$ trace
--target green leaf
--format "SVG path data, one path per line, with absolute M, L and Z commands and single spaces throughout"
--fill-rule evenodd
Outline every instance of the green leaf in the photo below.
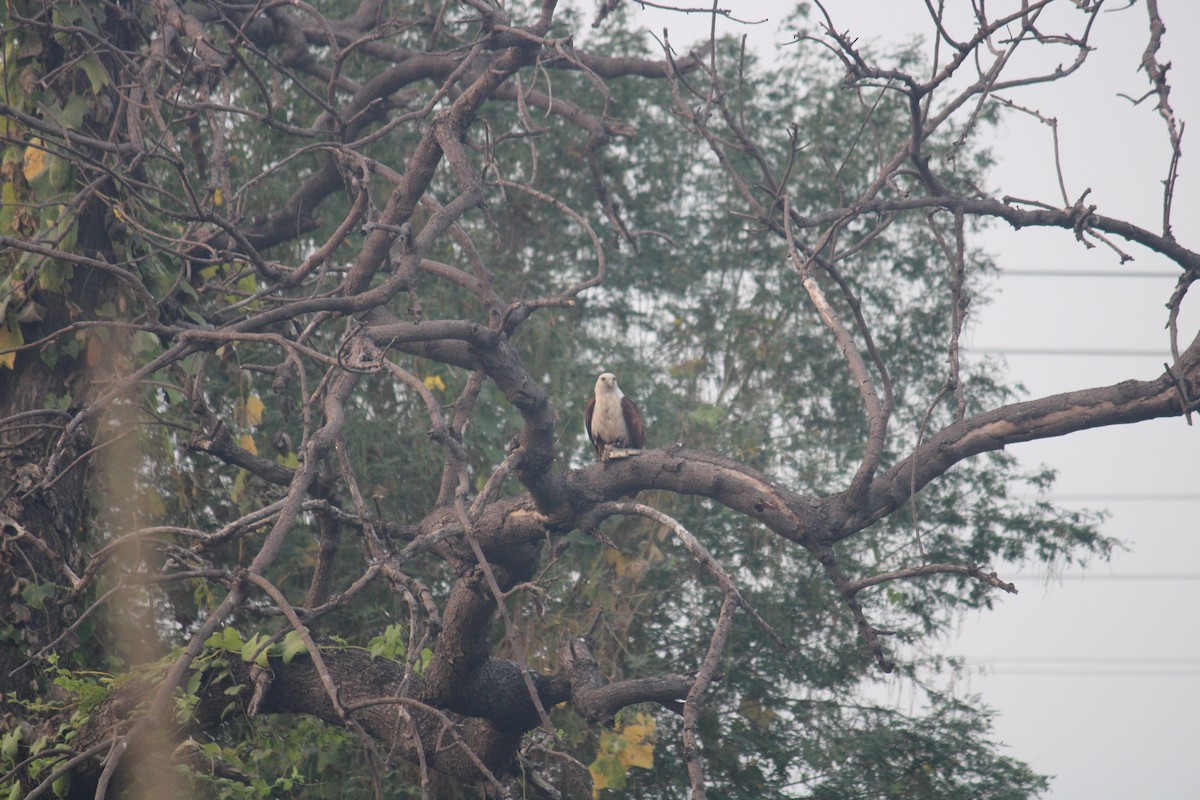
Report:
M 91 85 L 92 93 L 97 96 L 103 88 L 111 83 L 110 79 L 99 59 L 94 53 L 81 60 L 78 65 L 85 72 Z
M 252 660 L 259 666 L 263 667 L 267 666 L 268 660 L 267 648 L 263 648 L 260 653 L 259 651 L 268 639 L 265 635 L 256 633 L 248 640 L 244 644 L 241 650 L 241 657 L 243 661 L 249 662 Z
M 11 764 L 15 762 L 19 747 L 22 732 L 19 727 L 14 727 L 3 736 L 0 740 L 0 756 L 5 764 Z
M 131 343 L 131 349 L 134 354 L 156 356 L 162 351 L 162 347 L 161 342 L 157 336 L 147 331 L 136 331 L 133 335 Z
M 259 289 L 256 274 L 252 273 L 248 273 L 238 280 L 238 289 L 248 294 L 255 294 Z
M 73 266 L 69 263 L 46 259 L 41 265 L 38 275 L 38 289 L 52 293 L 60 293 L 74 274 Z
M 382 656 L 395 660 L 403 658 L 406 652 L 406 646 L 404 640 L 404 628 L 398 624 L 392 624 L 387 626 L 382 634 L 371 639 L 367 648 L 373 659 Z
M 375 637 L 367 644 L 367 650 L 370 655 L 372 660 L 374 660 L 383 654 L 386 648 L 386 644 L 381 637 Z
M 238 631 L 231 626 L 227 626 L 222 630 L 211 635 L 205 643 L 205 646 L 213 649 L 217 649 L 229 652 L 241 653 L 244 644 Z
M 43 108 L 45 115 L 51 118 L 61 127 L 71 130 L 76 130 L 80 128 L 87 114 L 91 108 L 91 104 L 85 96 L 74 93 L 62 107 L 56 107 L 52 104 Z
M 199 690 L 201 681 L 203 677 L 203 673 L 197 669 L 193 669 L 188 679 L 185 690 L 186 694 L 190 696 L 195 696 Z
M 296 655 L 307 652 L 307 646 L 297 630 L 291 630 L 285 637 L 282 644 L 282 659 L 284 664 L 289 664 Z
M 433 656 L 433 651 L 429 648 L 423 648 L 420 652 L 420 657 L 418 663 L 415 667 L 415 670 L 419 676 L 424 674 Z
M 34 609 L 40 610 L 44 608 L 45 600 L 55 594 L 56 587 L 53 583 L 34 584 L 30 583 L 20 592 L 27 605 Z

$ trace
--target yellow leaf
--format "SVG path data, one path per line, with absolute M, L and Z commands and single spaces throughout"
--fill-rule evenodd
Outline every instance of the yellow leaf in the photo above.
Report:
M 625 741 L 625 746 L 618 751 L 618 758 L 625 767 L 638 767 L 648 769 L 653 767 L 654 736 L 657 724 L 653 718 L 646 714 L 639 713 L 636 717 L 636 723 L 625 726 L 620 734 Z
M 143 509 L 154 518 L 160 518 L 164 515 L 166 511 L 162 496 L 158 491 L 152 488 L 148 488 L 142 492 Z
M 93 369 L 100 365 L 103 354 L 103 344 L 99 336 L 93 332 L 88 334 L 85 347 L 85 359 L 88 367 Z
M 24 155 L 24 176 L 27 182 L 31 182 L 46 169 L 46 152 L 35 145 L 42 143 L 42 139 L 34 138 L 26 149 Z
M 243 434 L 240 438 L 239 443 L 242 448 L 254 455 L 259 454 L 253 438 L 250 434 Z
M 653 743 L 642 743 L 644 744 L 630 745 L 620 752 L 619 757 L 620 761 L 627 767 L 638 767 L 648 769 L 653 768 L 653 753 L 654 747 Z
M 23 337 L 18 326 L 14 326 L 16 330 L 7 326 L 0 326 L 0 351 L 21 346 L 24 342 Z M 0 354 L 0 367 L 6 367 L 11 370 L 15 368 L 16 351 Z
M 261 422 L 264 409 L 264 403 L 258 395 L 252 395 L 246 400 L 245 407 L 245 418 L 246 424 L 252 427 L 258 426 Z
M 618 745 L 618 738 L 608 731 L 603 731 L 601 735 L 597 757 L 588 767 L 593 783 L 593 799 L 598 798 L 601 789 L 624 789 L 626 785 L 626 769 L 618 758 L 614 756 L 612 752 Z
M 771 723 L 774 718 L 775 713 L 771 708 L 765 707 L 759 699 L 755 698 L 745 698 L 740 705 L 739 712 L 748 720 L 761 729 L 767 728 Z
M 624 577 L 628 571 L 631 559 L 620 551 L 612 548 L 605 548 L 604 553 L 605 561 L 613 567 L 619 577 Z
M 431 390 L 436 389 L 443 392 L 446 388 L 446 385 L 441 377 L 436 375 L 431 375 L 426 377 L 425 377 L 423 382 L 427 389 Z
M 657 563 L 663 560 L 665 556 L 660 548 L 652 542 L 649 542 L 644 548 L 646 560 L 652 563 Z

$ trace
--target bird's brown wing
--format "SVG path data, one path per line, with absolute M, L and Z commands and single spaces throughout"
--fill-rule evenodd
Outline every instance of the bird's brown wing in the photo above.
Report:
M 585 412 L 585 428 L 588 436 L 594 447 L 598 456 L 600 455 L 604 443 L 593 434 L 592 425 L 593 414 L 596 403 L 594 394 L 588 401 Z
M 640 414 L 636 406 L 627 396 L 623 396 L 621 403 L 622 412 L 629 435 L 628 448 L 643 449 L 644 441 L 644 429 Z

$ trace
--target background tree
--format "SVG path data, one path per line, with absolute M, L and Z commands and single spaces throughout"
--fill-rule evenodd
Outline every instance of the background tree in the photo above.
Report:
M 984 191 L 989 160 L 974 136 L 997 115 L 996 92 L 1069 77 L 1087 56 L 1100 5 L 1044 1 L 965 20 L 930 13 L 930 45 L 887 55 L 861 49 L 820 5 L 795 15 L 796 45 L 773 66 L 758 64 L 732 39 L 692 54 L 646 49 L 620 2 L 600 5 L 587 49 L 571 39 L 589 23 L 549 3 L 503 9 L 484 2 L 271 6 L 153 1 L 131 4 L 11 3 L 5 12 L 0 421 L 3 736 L 0 763 L 13 795 L 176 792 L 180 772 L 203 794 L 266 796 L 582 794 L 633 785 L 641 796 L 761 796 L 1029 797 L 1045 782 L 990 742 L 987 709 L 921 684 L 922 645 L 961 612 L 1016 588 L 986 566 L 996 561 L 1083 559 L 1109 550 L 1087 517 L 1041 501 L 1049 476 L 1020 474 L 1005 444 L 1194 411 L 1200 378 L 1200 340 L 1180 344 L 1176 316 L 1200 262 L 1170 231 L 1180 131 L 1155 51 L 1163 29 L 1153 3 L 1145 67 L 1176 154 L 1165 183 L 1162 231 L 1148 231 L 1069 198 L 1020 202 Z M 1053 228 L 1123 257 L 1122 238 L 1169 257 L 1182 271 L 1169 307 L 1174 362 L 1161 377 L 1017 403 L 992 367 L 962 364 L 958 338 L 992 264 L 967 241 L 988 221 Z M 599 371 L 614 370 L 647 417 L 650 450 L 594 465 L 582 433 L 582 406 Z M 863 685 L 899 670 L 927 700 L 910 715 L 869 702 Z M 1063 69 L 1024 71 L 1029 50 L 1052 49 Z M 1039 489 L 1031 503 L 1008 491 L 1016 481 Z

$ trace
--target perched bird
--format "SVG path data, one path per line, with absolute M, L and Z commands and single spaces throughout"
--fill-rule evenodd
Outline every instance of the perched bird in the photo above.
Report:
M 610 448 L 642 449 L 644 442 L 644 431 L 640 414 L 636 406 L 618 387 L 616 376 L 611 373 L 602 373 L 596 381 L 593 397 L 589 399 L 585 414 L 585 425 L 588 435 L 596 450 L 598 460 L 608 461 Z

